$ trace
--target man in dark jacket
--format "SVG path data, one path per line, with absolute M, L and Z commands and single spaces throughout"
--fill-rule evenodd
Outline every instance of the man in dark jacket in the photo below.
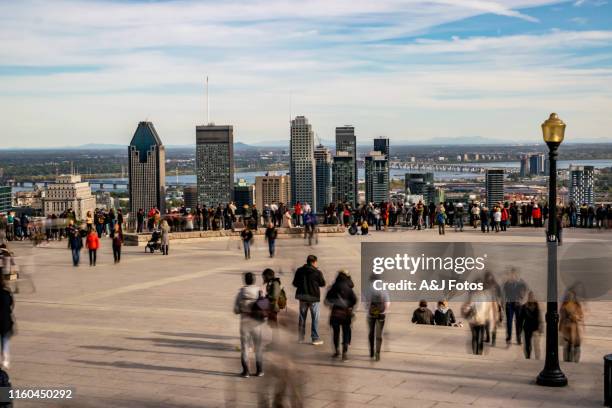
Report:
M 318 323 L 320 312 L 320 288 L 326 285 L 322 272 L 317 267 L 317 257 L 314 255 L 308 255 L 306 264 L 296 270 L 292 286 L 296 287 L 296 299 L 299 300 L 299 341 L 304 343 L 306 322 L 308 310 L 310 310 L 312 320 L 311 333 L 312 345 L 322 345 L 323 341 L 319 338 L 318 329 Z
M 435 324 L 434 315 L 428 307 L 427 303 L 424 299 L 419 302 L 419 307 L 413 312 L 412 323 L 418 324 L 433 325 Z

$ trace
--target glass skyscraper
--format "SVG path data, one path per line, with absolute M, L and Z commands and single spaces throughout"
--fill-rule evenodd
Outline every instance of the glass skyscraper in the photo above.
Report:
M 330 150 L 321 144 L 315 147 L 314 153 L 316 172 L 316 207 L 318 212 L 322 213 L 327 206 L 331 203 L 332 199 L 332 158 Z
M 341 127 L 336 127 L 336 153 L 337 157 L 341 152 L 347 152 L 352 162 L 349 170 L 344 164 L 339 167 L 346 171 L 351 171 L 351 175 L 343 175 L 338 178 L 342 179 L 351 179 L 353 184 L 352 187 L 352 192 L 348 196 L 352 197 L 350 202 L 353 206 L 357 206 L 358 190 L 357 154 L 357 148 L 355 130 L 353 126 L 346 125 Z M 342 159 L 343 163 L 347 159 Z
M 504 200 L 504 169 L 486 169 L 486 202 L 488 207 L 498 204 Z
M 218 125 L 210 124 L 202 126 L 196 126 L 196 168 L 198 199 L 198 204 L 209 206 L 226 205 L 233 200 L 234 178 L 233 133 L 233 125 Z
M 314 154 L 314 134 L 311 126 L 308 122 L 307 118 L 303 116 L 298 116 L 291 121 L 290 138 L 290 170 L 291 198 L 292 204 L 299 202 L 303 204 L 308 202 L 315 213 L 317 211 L 316 192 L 316 174 Z

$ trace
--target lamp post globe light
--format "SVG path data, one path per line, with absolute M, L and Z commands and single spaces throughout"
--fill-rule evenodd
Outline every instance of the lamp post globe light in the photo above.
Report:
M 548 262 L 546 328 L 546 355 L 545 366 L 538 376 L 536 381 L 538 385 L 554 387 L 566 386 L 568 382 L 566 377 L 560 368 L 559 360 L 558 329 L 559 319 L 557 297 L 557 261 L 558 233 L 556 204 L 557 200 L 556 188 L 557 168 L 557 151 L 564 138 L 565 124 L 555 113 L 551 113 L 549 118 L 542 125 L 543 138 L 549 149 L 549 210 L 547 236 L 547 254 Z

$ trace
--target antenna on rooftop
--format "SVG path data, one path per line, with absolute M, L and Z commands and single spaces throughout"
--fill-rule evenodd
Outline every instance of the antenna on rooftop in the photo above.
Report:
M 206 92 L 206 110 L 207 108 L 206 115 L 206 124 L 209 125 L 210 123 L 210 113 L 209 94 L 209 80 L 207 75 L 206 77 L 206 86 L 205 84 Z

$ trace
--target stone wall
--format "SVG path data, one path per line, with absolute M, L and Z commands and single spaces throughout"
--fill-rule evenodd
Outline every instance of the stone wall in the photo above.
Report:
M 219 230 L 217 231 L 194 231 L 176 232 L 170 233 L 170 240 L 181 240 L 181 242 L 185 242 L 207 240 L 240 240 L 240 231 L 226 230 Z M 124 245 L 129 246 L 145 246 L 151 237 L 151 233 L 142 234 L 124 233 Z M 339 236 L 345 234 L 346 230 L 343 226 L 320 226 L 316 228 L 320 236 Z M 303 228 L 278 228 L 278 239 L 297 238 L 303 238 Z M 263 239 L 265 228 L 260 228 L 256 231 L 253 231 L 254 236 L 259 236 Z

